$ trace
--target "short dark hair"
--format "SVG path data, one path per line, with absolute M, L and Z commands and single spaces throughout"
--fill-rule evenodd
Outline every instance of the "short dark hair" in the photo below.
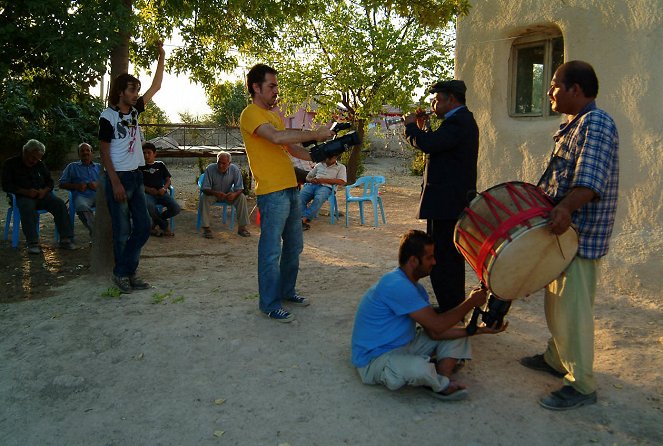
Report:
M 414 256 L 420 259 L 424 254 L 425 247 L 435 244 L 433 238 L 422 230 L 410 230 L 402 236 L 400 241 L 398 257 L 400 266 L 406 265 L 410 257 Z
M 142 144 L 142 148 L 143 150 L 147 149 L 152 151 L 156 153 L 157 150 L 155 145 L 153 143 L 149 142 L 146 142 Z
M 116 106 L 119 102 L 120 94 L 131 84 L 135 84 L 139 89 L 142 83 L 135 77 L 127 73 L 124 73 L 117 76 L 113 81 L 110 88 L 109 95 L 109 105 Z
M 251 97 L 254 97 L 255 93 L 253 89 L 253 84 L 256 83 L 261 84 L 265 79 L 266 74 L 270 74 L 277 75 L 277 71 L 273 68 L 267 65 L 263 64 L 255 64 L 249 71 L 247 75 L 247 88 L 249 93 Z
M 593 67 L 588 63 L 583 61 L 575 60 L 563 64 L 555 71 L 567 90 L 571 88 L 574 84 L 578 84 L 586 97 L 591 98 L 596 98 L 598 94 L 599 82 Z

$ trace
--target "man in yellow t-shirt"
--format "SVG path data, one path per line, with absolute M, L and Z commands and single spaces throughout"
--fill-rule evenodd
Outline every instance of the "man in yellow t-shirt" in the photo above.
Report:
M 286 129 L 279 115 L 271 110 L 275 105 L 278 97 L 277 71 L 267 65 L 258 64 L 251 68 L 247 76 L 247 88 L 253 102 L 243 110 L 240 119 L 240 128 L 251 170 L 256 181 L 257 202 L 261 218 L 261 231 L 258 249 L 259 309 L 270 318 L 282 322 L 290 322 L 295 318 L 283 305 L 284 301 L 292 305 L 301 306 L 309 305 L 308 299 L 298 295 L 295 289 L 299 265 L 299 256 L 303 248 L 300 201 L 294 169 L 288 154 L 301 159 L 310 160 L 309 152 L 300 144 L 309 141 L 324 141 L 332 137 L 333 133 L 325 127 L 312 131 Z

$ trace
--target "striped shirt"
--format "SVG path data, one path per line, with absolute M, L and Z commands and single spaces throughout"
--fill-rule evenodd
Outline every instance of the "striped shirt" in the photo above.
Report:
M 579 233 L 579 245 L 578 256 L 589 259 L 598 259 L 607 253 L 616 213 L 619 177 L 618 150 L 619 142 L 617 128 L 612 118 L 592 101 L 570 122 L 563 124 L 553 137 L 555 145 L 549 164 L 538 184 L 557 204 L 574 188 L 580 187 L 588 188 L 595 192 L 596 198 L 573 213 L 572 220 Z

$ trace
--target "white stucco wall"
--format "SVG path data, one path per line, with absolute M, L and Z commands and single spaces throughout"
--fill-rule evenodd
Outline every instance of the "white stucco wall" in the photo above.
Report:
M 620 135 L 620 197 L 617 220 L 609 253 L 602 263 L 603 280 L 626 294 L 647 294 L 656 307 L 663 284 L 663 0 L 473 0 L 470 14 L 459 21 L 457 35 L 456 78 L 465 80 L 468 87 L 468 106 L 475 114 L 481 133 L 479 168 L 479 190 L 510 180 L 520 180 L 536 183 L 546 165 L 552 146 L 552 135 L 560 123 L 560 118 L 513 118 L 508 115 L 508 90 L 510 57 L 513 38 L 525 34 L 533 25 L 555 26 L 561 30 L 564 40 L 564 60 L 584 60 L 592 64 L 599 78 L 598 106 L 606 110 L 616 121 Z

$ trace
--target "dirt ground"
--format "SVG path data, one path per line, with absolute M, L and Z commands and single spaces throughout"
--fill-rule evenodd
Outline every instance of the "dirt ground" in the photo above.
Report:
M 197 197 L 194 164 L 171 167 L 178 197 L 185 204 L 183 213 L 176 218 L 175 238 L 151 238 L 142 253 L 140 274 L 153 285 L 152 289 L 120 297 L 112 296 L 110 278 L 94 276 L 89 270 L 90 241 L 80 222 L 76 222 L 77 252 L 54 250 L 52 217 L 42 216 L 43 256 L 28 256 L 23 245 L 17 251 L 4 241 L 0 246 L 0 445 L 398 445 L 423 444 L 496 445 L 663 445 L 662 308 L 658 296 L 616 293 L 606 270 L 596 300 L 596 370 L 599 404 L 559 414 L 540 408 L 537 399 L 560 386 L 560 380 L 525 369 L 517 363 L 520 357 L 542 351 L 547 337 L 541 293 L 515 301 L 508 315 L 511 327 L 503 334 L 473 338 L 474 360 L 459 373 L 458 380 L 468 385 L 470 400 L 454 403 L 439 402 L 419 389 L 390 390 L 361 384 L 349 360 L 351 332 L 355 308 L 364 291 L 384 273 L 395 267 L 398 236 L 410 228 L 424 229 L 425 222 L 414 219 L 420 180 L 409 175 L 402 159 L 367 159 L 366 174 L 385 174 L 388 183 L 382 193 L 388 224 L 374 229 L 370 212 L 366 227 L 359 225 L 357 208 L 350 208 L 350 228 L 323 215 L 306 234 L 298 284 L 300 293 L 312 299 L 311 307 L 293 309 L 297 321 L 281 325 L 262 316 L 257 309 L 257 248 L 259 227 L 251 225 L 252 238 L 242 238 L 215 219 L 213 240 L 204 239 L 195 231 Z M 476 275 L 468 269 L 467 289 L 477 284 Z M 339 206 L 345 212 L 345 201 L 339 192 Z M 6 215 L 6 203 L 0 205 L 0 216 Z M 428 279 L 423 283 L 432 295 Z

